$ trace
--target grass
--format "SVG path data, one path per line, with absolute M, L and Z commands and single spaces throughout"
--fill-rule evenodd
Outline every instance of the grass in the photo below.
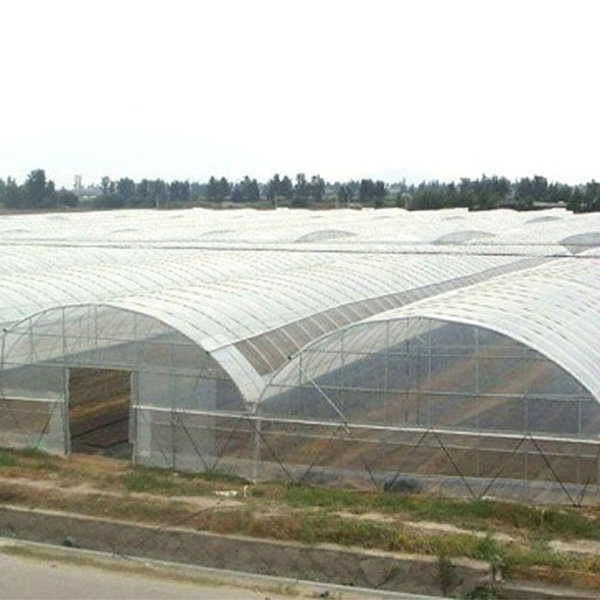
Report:
M 551 538 L 600 540 L 600 513 L 597 508 L 579 509 L 557 506 L 542 507 L 487 499 L 468 501 L 423 494 L 401 494 L 389 492 L 362 492 L 318 486 L 272 483 L 251 486 L 249 498 L 238 496 L 234 502 L 223 502 L 214 492 L 222 490 L 242 490 L 246 482 L 238 478 L 214 474 L 177 473 L 157 468 L 135 467 L 129 462 L 73 455 L 69 460 L 52 457 L 37 451 L 7 451 L 0 451 L 0 503 L 40 508 L 66 510 L 83 514 L 148 523 L 157 527 L 180 526 L 218 533 L 243 535 L 312 544 L 329 543 L 440 557 L 442 568 L 446 559 L 465 557 L 486 561 L 506 575 L 532 576 L 541 571 L 548 580 L 565 581 L 575 573 L 600 574 L 600 558 L 553 552 L 547 542 Z M 463 528 L 464 532 L 426 532 L 404 523 L 420 521 L 443 523 Z M 504 541 L 495 536 L 497 532 L 507 533 L 519 539 L 519 543 Z M 48 479 L 51 485 L 42 494 L 31 486 Z M 77 492 L 75 487 L 84 483 L 87 491 Z M 29 479 L 29 487 L 19 479 Z
M 0 454 L 0 469 L 5 468 L 17 467 L 17 461 L 15 456 L 11 453 L 2 451 Z
M 240 490 L 246 482 L 240 478 L 226 475 L 206 474 L 199 475 L 195 474 L 169 471 L 162 469 L 150 467 L 137 467 L 120 475 L 119 482 L 125 491 L 131 492 L 173 496 L 177 495 L 186 496 L 193 496 L 209 494 L 220 488 Z
M 383 492 L 379 493 L 359 493 L 352 491 L 300 485 L 286 485 L 280 499 L 290 506 L 298 508 L 321 508 L 333 511 L 348 510 L 358 514 L 368 511 L 377 511 L 387 514 L 407 514 L 412 519 L 454 524 L 458 526 L 476 526 L 481 528 L 496 527 L 516 529 L 537 537 L 552 536 L 572 537 L 600 541 L 600 521 L 589 517 L 572 507 L 544 507 L 485 499 L 468 501 L 434 496 L 404 495 Z

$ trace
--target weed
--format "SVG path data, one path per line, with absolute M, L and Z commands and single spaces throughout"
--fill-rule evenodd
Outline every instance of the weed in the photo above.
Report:
M 198 474 L 168 471 L 163 469 L 150 467 L 136 467 L 135 469 L 120 475 L 119 480 L 126 491 L 133 492 L 163 495 L 184 495 L 189 496 L 206 494 L 214 490 L 217 483 L 229 487 L 242 484 L 245 480 L 241 478 L 218 474 Z
M 501 553 L 501 545 L 496 538 L 489 534 L 477 543 L 474 557 L 488 562 L 492 562 L 498 559 Z
M 14 467 L 17 466 L 17 461 L 14 455 L 7 452 L 0 452 L 0 468 Z
M 47 456 L 42 450 L 36 447 L 29 447 L 19 451 L 19 454 L 25 458 L 38 458 L 42 457 Z
M 474 555 L 477 558 L 489 562 L 492 570 L 492 580 L 495 581 L 503 576 L 503 573 L 505 569 L 505 561 L 503 555 L 503 548 L 496 538 L 488 534 L 488 535 L 477 544 Z
M 52 458 L 48 456 L 43 456 L 40 460 L 36 462 L 35 467 L 36 469 L 44 471 L 48 471 L 57 473 L 62 471 L 62 466 L 57 460 Z
M 161 473 L 157 473 L 149 469 L 135 469 L 137 470 L 122 475 L 120 479 L 125 489 L 130 492 L 165 494 L 170 495 L 174 490 L 175 484 Z
M 491 588 L 487 586 L 480 586 L 458 597 L 462 600 L 496 600 L 498 597 L 497 593 Z
M 303 484 L 289 484 L 285 487 L 284 500 L 290 505 L 296 507 L 316 507 L 337 510 L 347 509 L 351 510 L 357 508 L 362 503 L 359 494 L 350 491 L 323 487 L 302 485 Z
M 440 553 L 438 560 L 438 575 L 441 591 L 444 596 L 448 596 L 455 583 L 456 576 L 455 575 L 455 569 L 450 559 L 445 555 Z
M 201 474 L 187 473 L 179 473 L 179 475 L 186 478 L 195 480 L 200 479 L 207 482 L 216 482 L 222 485 L 244 485 L 249 483 L 248 480 L 236 475 L 211 471 L 207 471 Z

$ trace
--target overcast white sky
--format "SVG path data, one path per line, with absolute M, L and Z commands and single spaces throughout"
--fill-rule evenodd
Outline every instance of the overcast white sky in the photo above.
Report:
M 33 168 L 42 168 L 60 185 L 72 185 L 74 174 L 81 174 L 85 183 L 118 177 L 205 180 L 212 174 L 237 179 L 247 175 L 265 181 L 274 174 L 319 174 L 329 181 L 371 177 L 394 181 L 505 175 L 511 179 L 536 174 L 572 184 L 599 178 L 600 96 L 598 22 L 600 3 L 593 0 L 363 0 L 37 0 L 0 0 L 0 77 L 0 177 L 13 176 L 22 181 Z

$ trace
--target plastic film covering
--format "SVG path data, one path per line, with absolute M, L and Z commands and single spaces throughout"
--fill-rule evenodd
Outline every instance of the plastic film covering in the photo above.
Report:
M 74 391 L 69 384 L 70 374 L 83 371 L 91 373 L 111 371 L 129 373 L 132 379 L 131 400 L 133 411 L 168 409 L 182 411 L 219 411 L 239 414 L 244 412 L 243 399 L 226 374 L 216 361 L 185 336 L 151 317 L 106 306 L 80 306 L 47 311 L 12 328 L 4 340 L 4 361 L 2 373 L 2 408 L 5 420 L 13 420 L 31 430 L 35 438 L 35 446 L 56 452 L 69 451 L 68 431 L 64 425 L 69 396 Z M 53 423 L 40 427 L 39 419 L 31 411 L 61 415 Z M 12 445 L 31 445 L 31 435 L 16 439 L 13 434 Z M 148 432 L 143 430 L 143 420 L 136 419 L 139 430 L 135 435 L 141 440 L 148 437 Z M 138 458 L 143 459 L 146 449 L 143 444 L 138 447 Z
M 599 378 L 598 374 L 600 305 L 596 242 L 600 221 L 596 215 L 572 215 L 566 211 L 469 213 L 463 210 L 411 213 L 401 210 L 361 211 L 187 211 L 117 211 L 108 214 L 0 217 L 1 259 L 0 321 L 4 324 L 0 386 L 0 444 L 42 447 L 67 454 L 78 436 L 75 420 L 89 382 L 120 380 L 134 461 L 186 470 L 228 472 L 255 480 L 274 477 L 406 490 L 443 487 L 467 496 L 528 496 L 541 500 L 566 499 L 577 505 L 598 490 Z
M 507 210 L 485 211 L 470 213 L 465 209 L 453 209 L 419 212 L 409 212 L 401 209 L 316 211 L 279 209 L 271 211 L 238 210 L 234 211 L 220 211 L 192 209 L 175 211 L 125 210 L 102 213 L 82 213 L 51 215 L 1 216 L 0 221 L 0 238 L 5 245 L 24 243 L 73 247 L 80 245 L 114 248 L 154 247 L 160 248 L 244 246 L 267 244 L 291 244 L 297 249 L 305 243 L 332 248 L 344 248 L 357 243 L 385 245 L 390 244 L 432 244 L 441 238 L 459 245 L 469 241 L 473 245 L 512 246 L 516 252 L 520 246 L 522 253 L 531 253 L 537 245 L 558 244 L 566 237 L 600 231 L 600 221 L 597 215 L 574 215 L 562 209 L 547 210 L 534 214 Z M 478 232 L 475 237 L 465 232 Z
M 338 331 L 305 348 L 275 376 L 261 399 L 259 413 L 270 425 L 274 439 L 268 442 L 272 448 L 294 421 L 304 433 L 296 440 L 293 453 L 277 453 L 289 470 L 324 478 L 370 478 L 384 485 L 440 485 L 445 477 L 447 486 L 461 488 L 466 495 L 530 496 L 538 500 L 567 500 L 577 504 L 585 496 L 598 491 L 598 465 L 600 422 L 597 379 L 599 295 L 598 274 L 589 261 L 566 259 L 414 303 Z M 338 458 L 350 453 L 356 458 L 354 467 Z M 356 439 L 367 431 L 371 442 L 362 444 Z M 316 443 L 315 430 L 322 431 Z M 373 454 L 373 444 L 381 451 Z
M 420 269 L 418 260 L 394 255 L 383 257 L 368 255 L 341 260 L 337 255 L 333 261 L 287 273 L 280 273 L 245 279 L 238 279 L 201 287 L 185 288 L 151 295 L 137 296 L 111 302 L 114 306 L 151 315 L 177 329 L 194 341 L 221 363 L 248 402 L 256 402 L 269 376 L 305 345 L 324 334 L 383 311 L 469 282 L 486 279 L 495 274 L 525 266 L 511 257 L 435 257 Z
M 53 250 L 26 265 L 16 256 L 9 255 L 6 261 L 15 260 L 19 269 L 2 277 L 3 284 L 0 293 L 0 324 L 6 325 L 50 307 L 91 302 L 101 302 L 115 298 L 183 287 L 241 277 L 251 277 L 281 269 L 290 270 L 310 267 L 327 261 L 327 257 L 314 253 L 293 254 L 287 253 L 275 259 L 270 252 L 249 252 L 243 253 L 215 252 L 207 254 L 196 250 L 173 251 L 169 250 L 148 250 L 94 249 L 90 252 L 76 252 L 70 258 L 74 264 L 60 262 L 64 257 L 62 252 Z M 22 255 L 28 256 L 30 248 L 21 248 Z

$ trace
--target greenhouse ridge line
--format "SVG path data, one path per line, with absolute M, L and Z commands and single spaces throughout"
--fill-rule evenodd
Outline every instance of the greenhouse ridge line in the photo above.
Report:
M 382 256 L 389 255 L 446 256 L 496 256 L 557 259 L 566 258 L 574 258 L 588 260 L 595 260 L 600 259 L 600 254 L 596 255 L 576 253 L 572 254 L 568 250 L 558 253 L 542 253 L 498 251 L 472 251 L 474 246 L 457 244 L 452 250 L 417 250 L 413 248 L 403 249 L 364 249 L 309 247 L 293 248 L 280 245 L 268 247 L 262 246 L 229 246 L 225 247 L 196 245 L 147 244 L 143 243 L 125 244 L 85 244 L 34 242 L 28 240 L 21 242 L 0 241 L 0 246 L 15 247 L 28 246 L 67 249 L 93 248 L 111 250 L 196 250 L 206 252 L 219 252 L 244 253 L 248 252 L 313 254 L 372 255 Z M 548 243 L 530 244 L 498 244 L 497 246 L 533 248 L 553 245 Z M 589 250 L 597 250 L 597 246 L 580 245 L 582 252 Z M 427 243 L 422 243 L 421 246 L 427 246 Z

